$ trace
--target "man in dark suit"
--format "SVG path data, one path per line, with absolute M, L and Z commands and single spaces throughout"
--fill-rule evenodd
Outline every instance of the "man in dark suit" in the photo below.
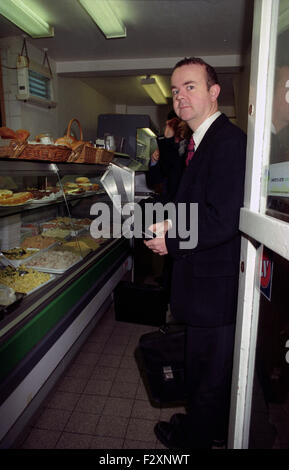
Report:
M 174 258 L 171 292 L 171 311 L 176 320 L 187 324 L 186 367 L 186 376 L 188 396 L 188 414 L 174 414 L 169 422 L 159 422 L 154 429 L 158 438 L 167 448 L 211 448 L 214 441 L 225 441 L 227 436 L 237 300 L 240 247 L 239 218 L 240 209 L 243 203 L 243 195 L 246 153 L 246 136 L 238 127 L 232 124 L 226 116 L 218 111 L 218 99 L 220 88 L 215 70 L 199 58 L 186 58 L 175 65 L 171 80 L 174 108 L 177 115 L 189 125 L 193 132 L 194 151 L 188 153 L 187 167 L 183 174 L 175 200 L 176 220 L 160 222 L 150 228 L 158 234 L 157 238 L 144 242 L 152 251 L 162 256 L 168 253 Z M 181 237 L 180 229 L 184 224 L 190 233 L 198 226 L 198 241 L 196 246 L 180 244 L 189 241 Z M 198 203 L 198 220 L 190 220 L 190 203 Z M 186 220 L 182 220 L 184 205 L 186 209 Z

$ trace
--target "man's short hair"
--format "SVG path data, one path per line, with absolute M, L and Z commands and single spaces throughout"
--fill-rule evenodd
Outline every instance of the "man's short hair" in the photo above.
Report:
M 217 74 L 214 68 L 203 60 L 203 59 L 195 57 L 185 57 L 185 58 L 178 62 L 173 69 L 173 71 L 176 69 L 185 65 L 188 65 L 195 64 L 203 66 L 206 68 L 207 76 L 207 83 L 208 91 L 212 85 L 217 84 L 219 85 L 219 82 Z

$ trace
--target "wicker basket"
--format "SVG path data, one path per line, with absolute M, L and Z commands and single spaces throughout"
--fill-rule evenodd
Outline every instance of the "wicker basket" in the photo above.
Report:
M 84 161 L 84 147 L 85 143 L 83 140 L 83 131 L 80 123 L 78 119 L 74 118 L 72 118 L 69 122 L 67 129 L 66 135 L 64 136 L 63 140 L 69 142 L 70 140 L 70 145 L 72 149 L 71 153 L 68 160 L 69 162 L 80 163 L 78 162 L 83 163 Z M 80 135 L 78 142 L 71 134 L 71 128 L 74 121 L 78 125 L 79 131 L 79 137 Z
M 78 124 L 80 132 L 80 139 L 83 140 L 83 134 L 81 126 L 79 121 L 75 117 L 69 122 L 66 134 L 61 140 L 63 140 L 62 144 L 55 145 L 33 144 L 28 144 L 24 150 L 18 158 L 28 160 L 36 160 L 56 162 L 67 162 L 72 152 L 70 145 L 69 139 L 72 138 L 71 133 L 71 127 L 74 121 Z M 67 145 L 65 145 L 65 138 L 67 141 Z M 78 142 L 81 143 L 81 141 Z
M 68 160 L 70 162 L 76 163 L 107 164 L 112 161 L 115 153 L 102 148 L 93 147 L 90 143 L 83 141 L 83 133 L 81 125 L 79 121 L 75 117 L 69 121 L 66 135 L 64 138 L 71 138 L 71 127 L 74 121 L 79 126 L 80 140 L 75 142 L 71 153 Z
M 16 140 L 10 139 L 5 139 L 5 145 L 0 145 L 0 157 L 7 158 L 18 158 L 18 156 L 22 153 L 26 146 L 26 142 L 20 142 Z M 3 144 L 3 141 L 0 143 Z
M 22 153 L 18 157 L 18 159 L 33 160 L 47 161 L 56 162 L 66 162 L 71 154 L 71 150 L 69 147 L 58 145 L 31 144 L 27 144 L 24 149 Z
M 70 155 L 67 161 L 71 163 L 83 163 L 84 161 L 84 151 L 83 153 L 84 147 L 84 143 L 80 143 L 79 145 L 72 150 Z
M 107 165 L 112 161 L 114 156 L 114 152 L 108 151 L 102 148 L 92 147 L 91 145 L 81 144 L 72 151 L 69 157 L 68 162 L 79 163 L 102 164 Z
M 78 126 L 79 128 L 79 135 L 80 133 L 79 141 L 83 141 L 83 131 L 80 123 L 78 119 L 74 118 L 72 118 L 69 122 L 66 134 L 66 137 L 72 137 L 71 134 L 71 127 L 74 121 Z
M 114 152 L 101 148 L 85 146 L 84 151 L 84 160 L 86 163 L 103 164 L 107 164 L 111 162 L 113 160 L 114 156 Z

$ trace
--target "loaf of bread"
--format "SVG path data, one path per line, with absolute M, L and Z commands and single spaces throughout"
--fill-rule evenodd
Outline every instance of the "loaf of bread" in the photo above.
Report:
M 4 139 L 13 139 L 17 140 L 21 142 L 25 142 L 29 136 L 30 134 L 30 132 L 24 129 L 20 129 L 16 131 L 13 130 L 5 126 L 1 126 L 3 127 L 0 127 L 0 137 L 2 137 Z
M 28 138 L 30 136 L 30 132 L 24 129 L 18 129 L 20 130 L 16 130 L 16 140 L 20 141 L 21 142 L 25 142 Z
M 1 126 L 3 127 L 0 127 L 0 137 L 4 139 L 15 139 L 16 137 L 16 133 L 11 129 L 5 126 Z

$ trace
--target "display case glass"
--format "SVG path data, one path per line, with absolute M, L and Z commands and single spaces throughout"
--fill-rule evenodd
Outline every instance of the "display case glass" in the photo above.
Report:
M 97 165 L 12 161 L 0 162 L 0 310 L 0 329 L 15 310 L 23 312 L 19 305 L 31 304 L 30 298 L 36 300 L 45 294 L 48 298 L 51 292 L 55 291 L 81 272 L 103 254 L 110 245 L 117 241 L 108 235 L 95 238 L 91 233 L 91 225 L 93 218 L 90 208 L 97 202 L 103 201 L 108 205 L 113 205 L 101 181 L 108 169 L 107 165 Z
M 151 129 L 147 128 L 137 128 L 136 144 L 137 146 L 136 159 L 141 165 L 140 170 L 145 171 L 148 169 L 150 158 L 153 152 L 158 148 L 156 139 L 156 135 Z
M 112 300 L 112 292 L 120 280 L 132 269 L 130 241 L 119 231 L 116 236 L 114 230 L 93 230 L 99 208 L 105 207 L 113 212 L 114 205 L 113 196 L 121 196 L 124 203 L 132 201 L 134 196 L 134 172 L 118 163 L 102 164 L 54 163 L 3 158 L 0 162 L 0 376 L 0 446 L 8 448 L 15 437 L 29 421 L 42 400 L 46 397 L 65 367 L 69 364 L 84 340 L 105 312 Z M 122 225 L 122 218 L 120 213 L 118 219 Z M 114 221 L 108 217 L 108 224 Z

